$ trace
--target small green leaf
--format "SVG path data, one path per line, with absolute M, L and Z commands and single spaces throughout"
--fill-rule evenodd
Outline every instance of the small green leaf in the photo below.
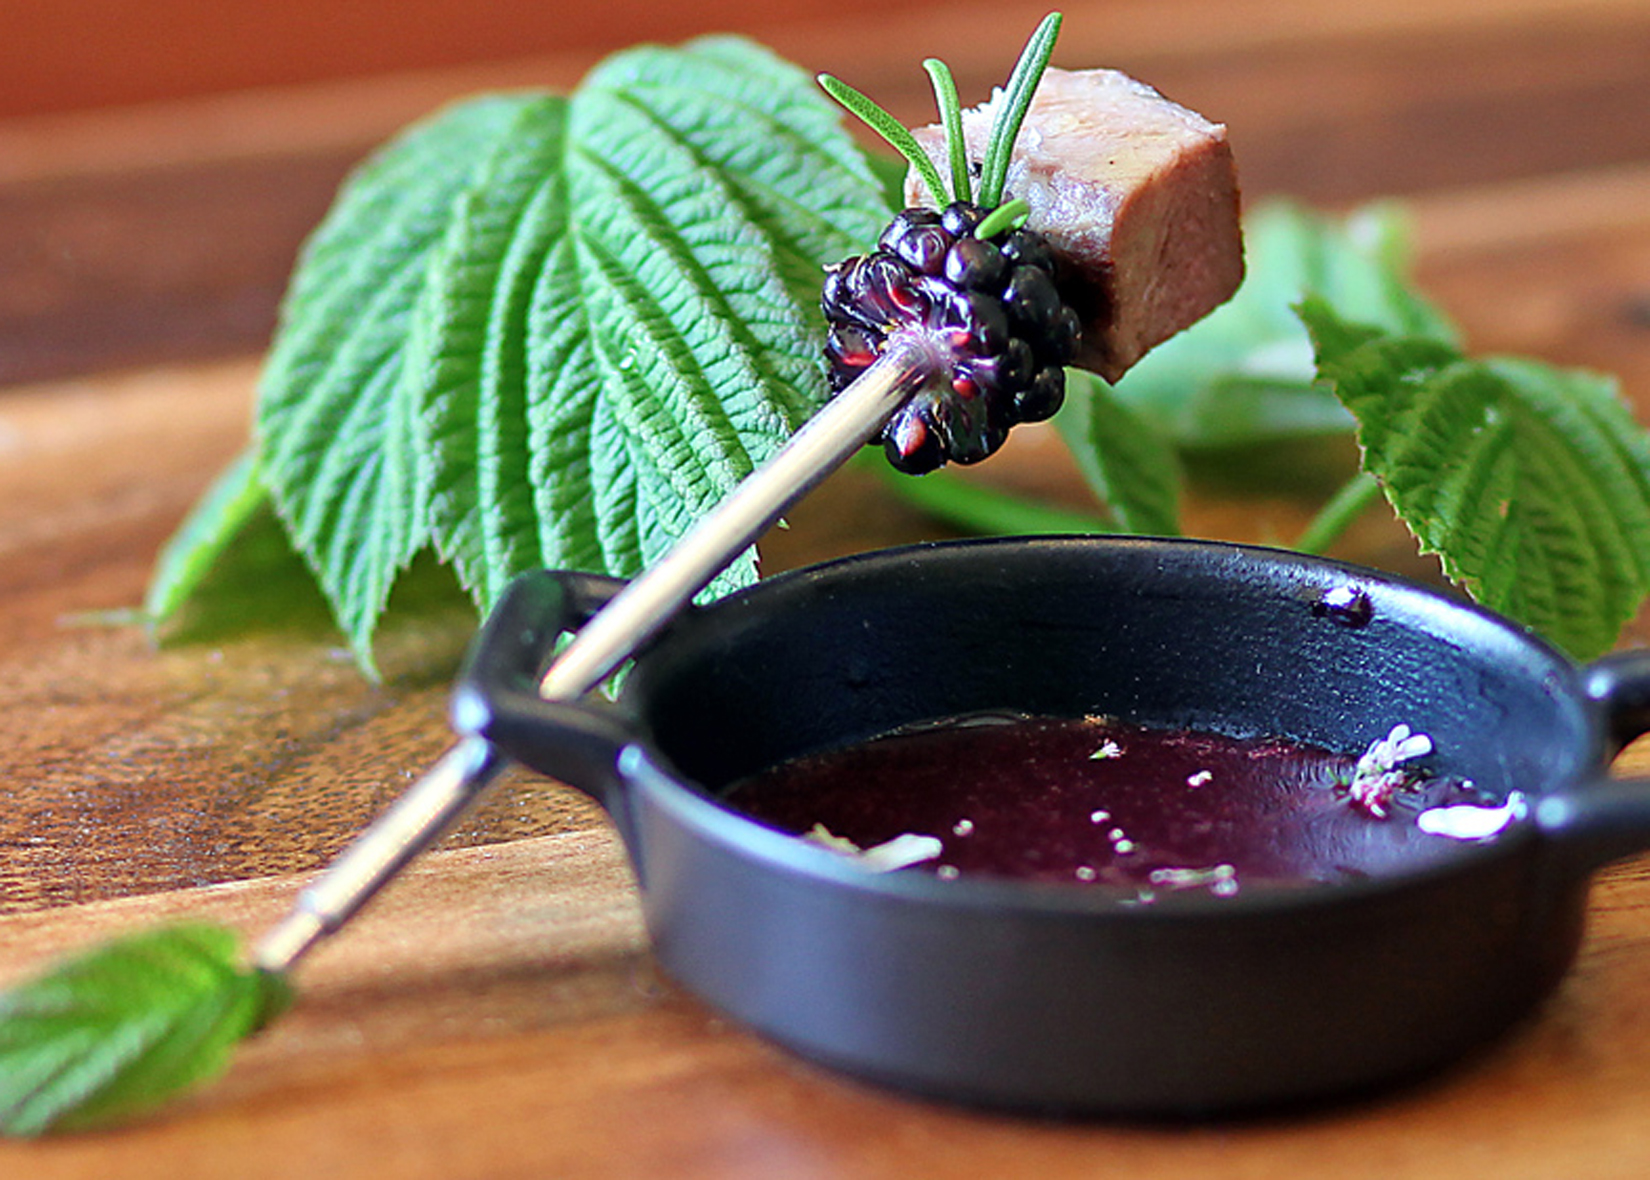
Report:
M 1344 320 L 1323 300 L 1307 299 L 1299 310 L 1316 343 L 1319 370 L 1357 420 L 1363 463 L 1426 552 L 1440 555 L 1446 574 L 1479 601 L 1540 632 L 1580 660 L 1608 651 L 1650 587 L 1650 440 L 1633 419 L 1609 378 L 1518 359 L 1467 360 L 1451 345 L 1429 337 L 1395 335 Z
M 1181 475 L 1179 463 L 1169 442 L 1151 422 L 1128 407 L 1097 377 L 1082 370 L 1067 369 L 1067 403 L 1054 422 L 1072 452 L 1086 481 L 1123 531 L 1140 534 L 1179 535 L 1178 509 Z
M 1023 199 L 1015 198 L 998 206 L 975 227 L 974 236 L 982 240 L 991 238 L 1012 228 L 1017 228 L 1025 223 L 1029 214 L 1029 205 Z
M 822 89 L 879 135 L 915 169 L 921 178 L 924 186 L 938 203 L 947 191 L 939 170 L 908 129 L 873 100 L 853 87 L 829 74 L 820 74 L 817 80 Z
M 1275 201 L 1257 206 L 1245 219 L 1246 278 L 1236 297 L 1197 324 L 1157 347 L 1116 384 L 1116 395 L 1167 433 L 1184 450 L 1222 449 L 1352 431 L 1353 420 L 1328 391 L 1317 384 L 1311 343 L 1291 309 L 1309 292 L 1327 300 L 1344 319 L 1401 333 L 1453 342 L 1456 335 L 1442 315 L 1411 289 L 1403 220 L 1391 205 L 1370 206 L 1342 220 L 1310 212 L 1289 202 Z
M 269 499 L 260 479 L 256 452 L 248 449 L 217 478 L 161 552 L 145 600 L 144 611 L 153 626 L 167 621 L 198 588 L 214 565 Z
M 235 1045 L 267 1024 L 290 1003 L 290 990 L 282 978 L 240 966 L 239 937 L 230 930 L 202 925 L 180 925 L 125 938 L 70 960 L 46 974 L 0 993 L 0 1134 L 23 1136 L 108 1124 L 150 1110 L 182 1090 L 221 1074 Z

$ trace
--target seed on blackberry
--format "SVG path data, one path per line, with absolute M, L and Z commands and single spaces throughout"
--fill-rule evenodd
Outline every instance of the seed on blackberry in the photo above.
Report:
M 941 272 L 952 237 L 942 229 L 940 216 L 932 210 L 917 208 L 904 211 L 893 219 L 879 237 L 879 248 L 895 255 L 921 274 L 936 275 Z
M 1051 278 L 1055 276 L 1055 261 L 1054 256 L 1045 239 L 1039 234 L 1022 228 L 1011 232 L 1000 247 L 1005 259 L 1014 264 L 1032 266 L 1047 273 Z
M 1065 376 L 1063 368 L 1057 365 L 1047 365 L 1036 373 L 1027 387 L 1014 394 L 1014 409 L 1021 422 L 1038 422 L 1053 416 L 1063 403 L 1065 390 Z
M 1002 303 L 1017 328 L 1045 329 L 1053 325 L 1064 306 L 1049 274 L 1034 266 L 1021 264 L 1013 269 L 1002 291 Z
M 870 365 L 893 334 L 924 336 L 934 354 L 947 359 L 931 384 L 905 404 L 885 427 L 881 438 L 890 461 L 900 471 L 922 474 L 946 462 L 973 463 L 995 451 L 1015 423 L 1049 417 L 1059 406 L 1065 389 L 1062 365 L 1072 354 L 1078 320 L 1062 303 L 1048 271 L 1053 257 L 1037 235 L 1021 228 L 980 240 L 973 235 L 987 211 L 959 201 L 940 211 L 910 208 L 897 216 L 883 231 L 876 252 L 829 267 L 821 303 L 831 327 L 826 346 L 832 388 L 839 392 Z
M 991 242 L 968 236 L 956 240 L 947 253 L 944 266 L 944 278 L 957 287 L 976 290 L 998 290 L 1008 265 L 1000 250 Z
M 941 213 L 941 226 L 956 239 L 972 235 L 975 228 L 987 215 L 989 211 L 967 202 L 954 202 L 946 207 Z

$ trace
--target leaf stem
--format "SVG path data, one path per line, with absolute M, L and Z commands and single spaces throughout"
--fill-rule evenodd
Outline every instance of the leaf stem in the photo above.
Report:
M 902 498 L 947 523 L 974 533 L 990 535 L 1097 534 L 1117 531 L 1116 525 L 1099 516 L 1053 507 L 1041 502 L 965 480 L 945 470 L 936 471 L 917 478 L 902 475 L 879 463 L 884 477 Z
M 914 167 L 931 194 L 936 206 L 945 202 L 946 188 L 938 168 L 909 131 L 891 115 L 866 95 L 831 75 L 821 73 L 817 79 L 820 86 L 835 100 L 880 135 Z
M 1295 548 L 1304 553 L 1321 556 L 1382 493 L 1380 484 L 1369 472 L 1360 470 L 1338 490 L 1311 521 L 1296 542 Z
M 937 58 L 928 58 L 923 63 L 932 81 L 937 107 L 944 127 L 952 179 L 951 197 L 953 201 L 972 202 L 972 189 L 968 166 L 967 147 L 963 132 L 960 102 L 954 79 L 947 65 Z
M 975 227 L 974 236 L 982 240 L 987 240 L 1006 230 L 1024 225 L 1030 211 L 1029 205 L 1022 199 L 1016 198 L 998 206 Z
M 979 204 L 988 209 L 996 206 L 1001 199 L 1014 144 L 1037 87 L 1050 59 L 1062 22 L 1061 13 L 1053 12 L 1045 17 L 1027 43 L 998 102 L 986 149 L 979 190 Z

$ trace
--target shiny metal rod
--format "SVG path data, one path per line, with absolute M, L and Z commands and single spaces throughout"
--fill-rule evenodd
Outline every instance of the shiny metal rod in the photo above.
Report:
M 868 441 L 933 372 L 934 361 L 920 342 L 894 337 L 876 363 L 812 417 L 774 457 L 747 477 L 718 507 L 689 530 L 659 563 L 634 580 L 580 630 L 542 679 L 539 692 L 548 699 L 572 700 L 590 691 L 672 619 L 706 585 L 786 511 Z M 286 972 L 324 937 L 340 928 L 410 861 L 436 841 L 509 762 L 482 738 L 465 738 L 456 743 L 349 846 L 296 901 L 292 910 L 252 948 L 253 966 L 274 973 Z
M 574 699 L 590 691 L 691 602 L 693 597 L 766 530 L 790 507 L 864 445 L 924 381 L 932 364 L 920 342 L 895 336 L 877 362 L 804 425 L 775 456 L 739 484 L 718 507 L 685 533 L 661 562 L 630 583 L 579 631 L 541 680 L 539 693 L 547 699 Z

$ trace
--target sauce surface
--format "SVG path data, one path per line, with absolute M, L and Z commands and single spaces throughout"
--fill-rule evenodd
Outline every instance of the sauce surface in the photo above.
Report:
M 1411 869 L 1448 855 L 1458 842 L 1419 830 L 1414 817 L 1426 807 L 1484 803 L 1469 783 L 1414 774 L 1381 816 L 1359 806 L 1348 789 L 1358 759 L 1277 738 L 1236 738 L 1208 732 L 1141 728 L 1104 719 L 962 719 L 791 761 L 732 786 L 725 802 L 762 822 L 798 835 L 822 828 L 865 849 L 911 833 L 938 838 L 942 851 L 918 867 L 945 877 L 981 874 L 1025 880 L 1091 883 L 1124 887 L 1146 901 L 1163 892 L 1198 889 L 1226 897 L 1253 886 L 1337 882 Z

